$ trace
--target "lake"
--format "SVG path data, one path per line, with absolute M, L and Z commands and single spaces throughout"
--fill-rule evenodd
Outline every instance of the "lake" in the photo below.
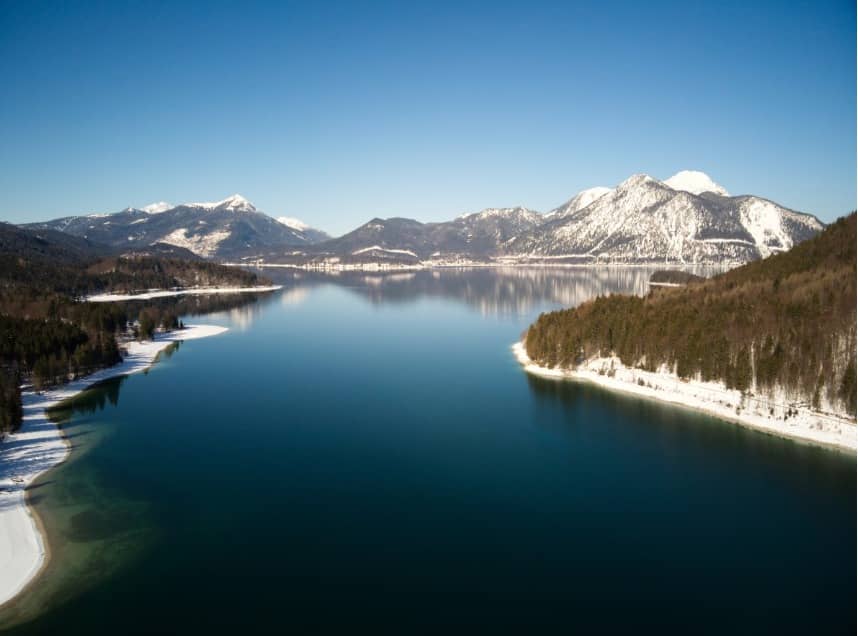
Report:
M 608 392 L 593 386 L 528 377 L 515 361 L 509 347 L 540 312 L 576 304 L 603 292 L 645 292 L 648 270 L 548 268 L 328 275 L 282 270 L 264 272 L 285 285 L 282 291 L 239 309 L 186 320 L 231 327 L 225 335 L 183 343 L 146 373 L 111 382 L 87 392 L 55 415 L 73 444 L 72 459 L 38 480 L 30 494 L 49 531 L 52 555 L 44 576 L 0 618 L 16 634 L 367 632 L 625 631 L 856 633 L 856 458 L 751 431 L 686 409 Z

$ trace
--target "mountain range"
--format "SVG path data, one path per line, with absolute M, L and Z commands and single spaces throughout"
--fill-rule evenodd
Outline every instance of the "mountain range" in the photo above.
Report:
M 237 257 L 256 250 L 272 247 L 306 246 L 331 237 L 324 233 L 308 226 L 295 219 L 278 220 L 260 212 L 245 198 L 237 194 L 220 201 L 211 203 L 188 203 L 175 206 L 162 202 L 139 208 L 130 207 L 112 214 L 95 214 L 65 217 L 42 223 L 26 224 L 25 228 L 40 230 L 57 230 L 120 250 L 146 248 L 159 243 L 186 249 L 201 257 L 223 260 Z
M 814 216 L 793 211 L 764 198 L 751 195 L 734 196 L 702 172 L 682 171 L 662 182 L 645 174 L 633 175 L 614 188 L 596 187 L 584 190 L 545 215 L 523 207 L 490 208 L 445 222 L 425 223 L 402 217 L 375 219 L 336 239 L 289 216 L 275 219 L 263 213 L 238 194 L 214 203 L 191 203 L 175 206 L 162 202 L 105 215 L 72 216 L 25 226 L 37 230 L 57 230 L 117 249 L 146 249 L 159 243 L 184 248 L 201 257 L 223 261 L 254 263 L 342 266 L 382 263 L 400 266 L 429 262 L 439 264 L 500 261 L 506 263 L 697 263 L 716 264 L 748 262 L 784 251 L 820 232 L 825 226 Z

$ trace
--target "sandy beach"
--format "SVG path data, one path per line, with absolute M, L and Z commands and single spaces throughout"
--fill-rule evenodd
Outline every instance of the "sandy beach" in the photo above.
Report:
M 526 372 L 546 378 L 585 381 L 610 389 L 684 406 L 763 432 L 848 452 L 854 454 L 858 445 L 855 422 L 837 414 L 820 413 L 781 400 L 762 397 L 744 398 L 739 390 L 728 390 L 722 383 L 687 381 L 667 372 L 649 372 L 624 366 L 617 358 L 599 358 L 587 361 L 575 369 L 548 368 L 540 366 L 530 359 L 522 342 L 517 342 L 512 348 L 515 356 Z M 787 408 L 798 414 L 783 418 Z
M 140 372 L 150 367 L 160 352 L 174 342 L 215 336 L 228 330 L 223 326 L 189 325 L 183 330 L 157 334 L 152 341 L 128 343 L 121 363 L 41 394 L 27 391 L 22 394 L 23 421 L 20 429 L 0 442 L 0 606 L 9 601 L 22 591 L 44 566 L 48 552 L 37 521 L 26 503 L 26 488 L 41 474 L 65 460 L 69 453 L 69 448 L 59 428 L 47 418 L 46 410 L 78 394 L 94 384 L 119 376 Z

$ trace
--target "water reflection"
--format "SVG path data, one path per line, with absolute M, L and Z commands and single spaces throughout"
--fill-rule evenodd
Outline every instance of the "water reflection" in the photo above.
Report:
M 424 297 L 436 297 L 461 301 L 484 315 L 497 314 L 525 315 L 537 307 L 548 305 L 572 307 L 600 295 L 618 293 L 643 295 L 649 291 L 649 279 L 656 267 L 589 267 L 585 268 L 553 267 L 526 268 L 522 267 L 493 267 L 485 268 L 440 269 L 390 273 L 344 272 L 311 272 L 299 270 L 265 270 L 263 274 L 286 288 L 281 297 L 283 303 L 296 304 L 305 301 L 311 288 L 329 284 L 345 287 L 373 304 L 394 303 L 410 303 Z M 710 276 L 714 270 L 697 268 L 694 272 Z
M 102 410 L 108 405 L 117 406 L 119 401 L 120 388 L 128 376 L 120 376 L 105 381 L 92 386 L 87 390 L 47 411 L 48 417 L 54 422 L 62 426 L 70 421 L 74 415 L 79 414 L 90 415 Z M 70 437 L 67 432 L 66 437 Z
M 211 315 L 219 315 L 234 322 L 234 327 L 242 331 L 248 329 L 265 305 L 278 296 L 274 293 L 265 292 L 263 293 L 242 293 L 180 296 L 157 298 L 145 301 L 145 306 L 154 307 L 158 309 L 163 313 L 168 311 L 184 318 L 196 316 Z M 130 301 L 125 304 L 129 315 L 135 315 L 143 306 L 140 301 Z
M 91 386 L 75 396 L 64 401 L 48 410 L 47 414 L 50 420 L 56 423 L 61 427 L 71 421 L 74 415 L 91 415 L 103 410 L 109 405 L 114 407 L 118 405 L 121 385 L 126 381 L 128 376 L 117 376 Z M 156 355 L 155 362 L 170 358 L 181 347 L 182 341 L 176 341 L 171 343 Z M 64 436 L 68 439 L 74 435 L 66 431 Z M 142 372 L 148 374 L 148 368 Z
M 798 497 L 811 486 L 835 499 L 847 501 L 854 499 L 854 457 L 772 435 L 765 435 L 690 409 L 661 403 L 641 397 L 608 391 L 588 383 L 544 378 L 525 374 L 534 400 L 534 421 L 583 446 L 599 445 L 608 440 L 614 447 L 611 452 L 618 457 L 631 451 L 637 459 L 629 459 L 625 464 L 648 457 L 659 462 L 669 462 L 676 458 L 698 457 L 702 463 L 712 456 L 732 458 L 737 463 L 768 479 L 778 479 L 784 487 Z

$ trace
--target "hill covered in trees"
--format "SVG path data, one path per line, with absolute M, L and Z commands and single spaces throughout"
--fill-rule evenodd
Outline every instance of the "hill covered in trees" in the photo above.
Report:
M 0 223 L 0 434 L 17 427 L 21 416 L 20 383 L 30 381 L 37 390 L 58 384 L 116 363 L 121 359 L 117 337 L 150 337 L 157 328 L 173 329 L 181 325 L 178 316 L 248 302 L 253 298 L 161 301 L 140 303 L 87 303 L 80 299 L 97 291 L 124 293 L 155 288 L 206 286 L 249 287 L 270 283 L 254 273 L 209 262 L 159 257 L 161 250 L 111 257 L 108 248 L 52 230 L 27 230 Z
M 654 371 L 666 367 L 682 378 L 721 381 L 729 388 L 760 393 L 780 392 L 818 408 L 856 415 L 856 217 L 854 213 L 828 226 L 821 234 L 784 252 L 702 281 L 692 281 L 679 288 L 657 288 L 644 297 L 618 295 L 601 297 L 571 309 L 542 314 L 526 333 L 525 343 L 528 356 L 542 366 L 571 368 L 591 358 L 617 355 L 624 365 Z
M 689 283 L 703 281 L 704 277 L 693 274 L 689 272 L 678 270 L 658 270 L 653 273 L 650 278 L 650 284 L 657 285 L 684 285 Z

